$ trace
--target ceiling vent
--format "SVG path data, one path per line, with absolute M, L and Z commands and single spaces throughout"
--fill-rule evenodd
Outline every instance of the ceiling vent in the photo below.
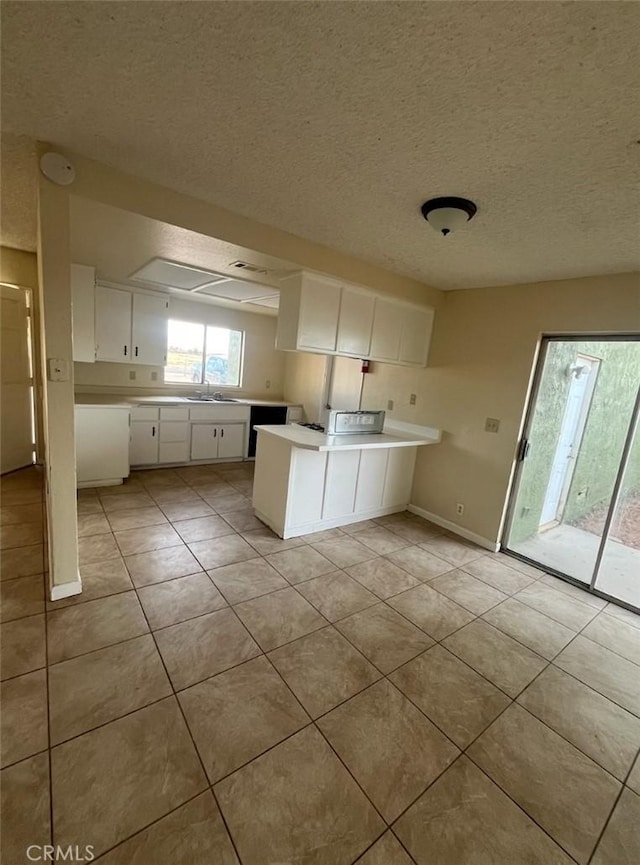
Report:
M 130 276 L 131 279 L 169 288 L 173 288 L 188 291 L 192 291 L 204 286 L 225 281 L 229 278 L 211 271 L 162 258 L 153 258 Z
M 250 263 L 238 260 L 231 263 L 229 266 L 250 273 L 263 274 L 263 275 L 268 273 L 267 269 Z

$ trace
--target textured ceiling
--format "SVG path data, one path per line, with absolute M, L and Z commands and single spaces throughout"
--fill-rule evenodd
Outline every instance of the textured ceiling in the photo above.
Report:
M 639 266 L 640 6 L 625 2 L 417 2 L 208 2 L 2 2 L 3 130 L 45 140 L 444 289 L 504 284 L 632 270 Z M 423 222 L 418 208 L 425 198 L 454 193 L 475 199 L 480 212 L 465 231 L 444 240 Z M 19 208 L 29 191 L 17 182 L 5 185 L 10 199 L 3 221 L 5 236 L 23 248 L 33 244 L 32 219 Z

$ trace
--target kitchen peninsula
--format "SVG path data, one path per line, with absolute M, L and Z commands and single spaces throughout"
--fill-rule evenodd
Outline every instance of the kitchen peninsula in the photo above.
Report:
M 399 423 L 392 426 L 386 425 L 383 433 L 334 436 L 293 424 L 282 426 L 267 425 L 257 426 L 258 438 L 253 495 L 253 505 L 256 515 L 283 539 L 405 510 L 410 500 L 417 447 L 439 443 L 441 431 L 431 428 Z

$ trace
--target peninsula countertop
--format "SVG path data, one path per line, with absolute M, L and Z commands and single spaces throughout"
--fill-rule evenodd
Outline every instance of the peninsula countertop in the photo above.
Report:
M 276 425 L 255 425 L 257 431 L 286 441 L 293 447 L 317 451 L 337 451 L 382 448 L 413 447 L 440 443 L 442 431 L 428 427 L 419 427 L 415 425 L 398 423 L 397 425 L 386 424 L 383 433 L 371 434 L 327 435 L 322 432 L 312 430 L 298 424 Z

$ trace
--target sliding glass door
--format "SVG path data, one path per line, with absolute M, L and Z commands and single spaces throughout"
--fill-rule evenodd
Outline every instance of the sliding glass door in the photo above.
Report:
M 636 436 L 640 374 L 640 342 L 634 338 L 585 338 L 556 337 L 544 339 L 520 453 L 516 480 L 511 498 L 504 548 L 541 566 L 636 607 L 640 607 L 640 447 Z

